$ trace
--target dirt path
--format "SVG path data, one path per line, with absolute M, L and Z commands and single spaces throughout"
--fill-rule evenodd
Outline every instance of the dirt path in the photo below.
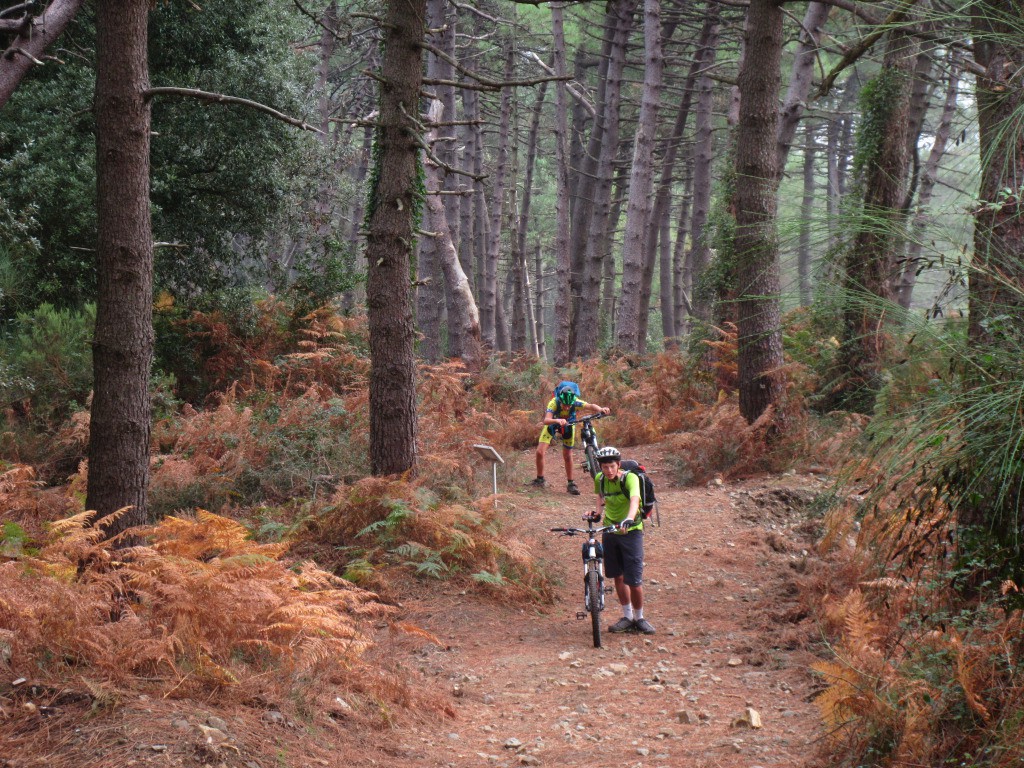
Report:
M 797 497 L 808 500 L 821 481 L 807 474 L 680 490 L 659 483 L 662 526 L 646 534 L 646 615 L 658 631 L 654 636 L 604 634 L 602 649 L 593 648 L 589 620 L 576 620 L 581 604 L 580 538 L 566 539 L 543 533 L 551 525 L 577 525 L 581 513 L 593 506 L 592 496 L 568 497 L 562 476 L 549 471 L 552 489 L 511 495 L 509 515 L 535 549 L 564 579 L 554 605 L 543 609 L 482 603 L 451 590 L 426 602 L 406 601 L 411 620 L 437 633 L 451 647 L 421 652 L 416 664 L 423 675 L 436 680 L 438 696 L 451 696 L 457 717 L 443 722 L 432 720 L 405 730 L 388 752 L 391 765 L 468 766 L 736 766 L 809 766 L 820 727 L 811 695 L 810 655 L 800 648 L 811 630 L 801 623 L 793 580 L 805 554 L 797 532 L 804 517 L 790 507 Z M 603 626 L 619 619 L 617 602 L 611 594 Z M 664 476 L 648 462 L 655 479 Z M 749 727 L 751 717 L 763 727 Z
M 646 533 L 645 614 L 658 630 L 654 636 L 604 634 L 604 648 L 593 649 L 589 619 L 575 619 L 582 602 L 581 539 L 557 537 L 545 531 L 554 525 L 575 525 L 595 501 L 586 486 L 582 497 L 567 496 L 559 462 L 549 462 L 550 491 L 525 488 L 500 500 L 522 540 L 562 581 L 552 606 L 497 601 L 462 592 L 450 582 L 416 583 L 402 598 L 404 620 L 433 632 L 444 645 L 382 629 L 374 654 L 418 697 L 427 690 L 431 706 L 408 710 L 363 696 L 355 718 L 344 712 L 306 712 L 293 720 L 283 714 L 301 710 L 294 701 L 244 705 L 140 695 L 118 698 L 118 705 L 98 712 L 88 696 L 51 708 L 47 715 L 23 713 L 0 728 L 0 768 L 123 768 L 127 766 L 206 768 L 361 768 L 371 766 L 451 768 L 534 765 L 597 768 L 810 767 L 821 729 L 811 697 L 810 655 L 804 648 L 816 633 L 803 617 L 794 581 L 805 564 L 802 506 L 824 485 L 811 475 L 761 478 L 703 488 L 673 489 L 659 466 L 657 448 L 631 450 L 645 461 L 658 486 L 662 526 Z M 603 626 L 618 620 L 617 601 L 610 595 Z M 40 694 L 39 702 L 54 705 L 62 697 Z M 0 726 L 11 713 L 0 707 Z M 4 745 L 4 734 L 20 746 Z M 382 716 L 395 727 L 381 727 Z

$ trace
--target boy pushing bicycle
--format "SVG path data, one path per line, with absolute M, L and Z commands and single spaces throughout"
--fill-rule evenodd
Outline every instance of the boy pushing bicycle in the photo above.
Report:
M 556 436 L 561 438 L 563 459 L 567 481 L 567 493 L 578 496 L 580 492 L 573 478 L 572 448 L 575 444 L 576 429 L 574 424 L 577 414 L 610 414 L 610 409 L 580 399 L 578 386 L 575 382 L 563 381 L 555 389 L 554 396 L 547 405 L 542 428 L 536 451 L 536 466 L 537 476 L 530 485 L 539 488 L 544 488 L 546 484 L 544 473 L 546 450 Z
M 641 497 L 640 482 L 635 473 L 621 471 L 621 453 L 615 448 L 607 445 L 596 452 L 601 471 L 593 481 L 598 498 L 597 509 L 591 516 L 596 520 L 603 519 L 603 525 L 615 525 L 617 530 L 603 532 L 604 564 L 606 578 L 613 578 L 617 596 L 622 608 L 623 618 L 608 628 L 609 632 L 617 633 L 635 631 L 645 634 L 655 634 L 655 629 L 643 615 L 644 606 L 642 580 L 644 558 L 643 547 L 643 520 L 639 513 Z

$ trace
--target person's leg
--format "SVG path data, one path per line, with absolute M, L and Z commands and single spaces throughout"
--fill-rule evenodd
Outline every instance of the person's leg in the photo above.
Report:
M 626 535 L 622 545 L 623 555 L 623 579 L 628 588 L 634 623 L 634 629 L 645 634 L 654 634 L 655 629 L 645 617 L 643 612 L 644 602 L 642 583 L 643 561 L 643 531 L 637 530 Z
M 606 578 L 612 578 L 622 612 L 622 617 L 608 628 L 610 632 L 624 632 L 633 629 L 633 609 L 630 601 L 629 588 L 624 581 L 622 554 L 618 546 L 615 534 L 604 534 L 603 541 L 605 560 L 605 570 Z
M 545 454 L 547 446 L 547 443 L 539 442 L 537 446 L 535 459 L 536 469 L 536 478 L 543 478 L 544 474 Z
M 571 447 L 567 447 L 563 446 L 563 459 L 567 481 L 571 484 L 573 481 L 573 459 Z

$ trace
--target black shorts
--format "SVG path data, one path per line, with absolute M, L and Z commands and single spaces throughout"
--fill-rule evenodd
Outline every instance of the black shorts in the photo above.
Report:
M 609 578 L 623 576 L 626 584 L 630 586 L 640 586 L 642 582 L 642 576 L 644 559 L 643 554 L 643 530 L 636 529 L 624 534 L 609 532 L 604 532 L 603 537 L 605 575 Z

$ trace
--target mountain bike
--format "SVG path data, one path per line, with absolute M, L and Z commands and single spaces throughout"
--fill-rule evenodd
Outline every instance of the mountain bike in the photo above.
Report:
M 568 425 L 581 424 L 581 441 L 584 452 L 584 460 L 581 465 L 583 469 L 587 471 L 593 479 L 600 470 L 596 454 L 599 447 L 596 431 L 590 422 L 604 417 L 605 414 L 595 414 L 570 421 Z
M 588 529 L 559 527 L 550 529 L 553 533 L 559 533 L 565 536 L 585 535 L 587 539 L 582 546 L 582 557 L 584 565 L 584 610 L 576 614 L 577 619 L 584 619 L 589 612 L 591 619 L 594 648 L 601 648 L 601 636 L 600 615 L 605 606 L 605 582 L 603 558 L 603 544 L 596 539 L 597 534 L 616 529 L 614 525 L 595 528 L 594 521 L 588 514 L 582 517 L 588 524 Z

